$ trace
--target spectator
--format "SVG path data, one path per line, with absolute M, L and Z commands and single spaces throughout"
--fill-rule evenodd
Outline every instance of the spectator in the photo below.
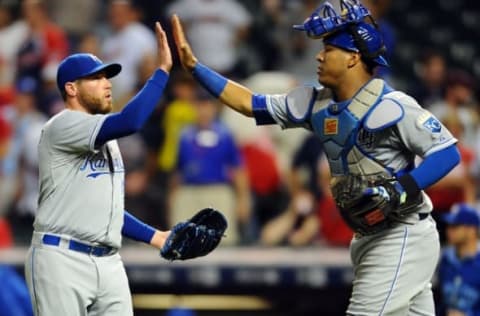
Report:
M 385 55 L 388 61 L 392 58 L 395 49 L 396 37 L 395 31 L 393 27 L 386 17 L 390 8 L 391 4 L 391 0 L 364 0 L 363 2 L 370 11 L 373 17 L 376 21 L 379 27 L 381 33 L 383 37 L 383 41 L 386 49 Z M 382 67 L 377 70 L 377 75 L 383 78 L 388 79 L 390 75 L 390 69 L 386 67 Z
M 126 102 L 137 90 L 139 85 L 146 81 L 155 68 L 156 44 L 153 32 L 146 26 L 141 23 L 141 15 L 140 8 L 136 5 L 134 1 L 126 0 L 110 0 L 108 10 L 108 19 L 111 32 L 104 40 L 101 50 L 101 54 L 106 63 L 114 61 L 122 63 L 122 73 L 112 79 L 114 97 L 118 100 L 117 105 L 121 108 Z
M 180 0 L 174 3 L 168 8 L 169 14 L 176 13 L 182 18 L 186 25 L 186 30 L 187 36 L 191 41 L 193 49 L 197 52 L 198 57 L 218 72 L 230 75 L 237 75 L 235 68 L 239 62 L 239 51 L 242 41 L 246 39 L 252 18 L 250 14 L 238 0 Z
M 34 78 L 26 77 L 18 80 L 16 87 L 16 93 L 11 120 L 12 125 L 14 126 L 11 145 L 7 158 L 7 166 L 11 173 L 11 176 L 17 178 L 18 182 L 18 186 L 15 191 L 15 212 L 11 215 L 15 234 L 18 242 L 27 244 L 31 239 L 33 219 L 36 213 L 38 196 L 38 156 L 37 147 L 43 126 L 46 122 L 47 118 L 37 110 L 36 104 L 35 93 L 38 83 Z
M 445 58 L 440 52 L 428 49 L 421 54 L 419 61 L 415 65 L 416 80 L 414 80 L 408 92 L 421 104 L 428 108 L 434 103 L 442 100 L 444 94 L 447 68 Z
M 48 65 L 52 63 L 56 65 L 66 56 L 69 51 L 68 40 L 63 30 L 56 24 L 51 19 L 48 14 L 45 2 L 42 0 L 23 0 L 22 7 L 23 16 L 28 26 L 28 35 L 18 52 L 17 66 L 18 66 L 17 78 L 31 77 L 41 83 L 42 77 L 42 70 Z M 37 90 L 37 95 L 41 92 Z M 40 88 L 41 84 L 36 87 Z
M 475 180 L 473 176 L 472 171 L 475 161 L 475 154 L 474 149 L 464 144 L 462 140 L 463 126 L 459 119 L 455 114 L 447 117 L 442 121 L 444 124 L 459 141 L 457 145 L 461 157 L 460 162 L 455 168 L 442 179 L 426 190 L 431 199 L 433 206 L 432 216 L 436 219 L 442 245 L 445 241 L 445 223 L 441 220 L 441 216 L 448 212 L 454 204 L 462 202 L 471 203 L 475 203 L 476 197 Z
M 476 141 L 476 133 L 479 126 L 479 117 L 477 111 L 473 106 L 473 102 L 475 83 L 473 78 L 468 72 L 461 70 L 453 70 L 448 73 L 443 99 L 431 105 L 430 110 L 438 119 L 443 120 L 451 116 L 458 116 L 463 127 L 462 142 L 469 146 L 474 146 Z
M 28 33 L 26 22 L 16 19 L 14 12 L 16 5 L 16 1 L 8 0 L 0 0 L 0 43 L 3 43 L 0 46 L 0 106 L 11 103 L 13 101 L 14 91 L 14 85 L 17 69 L 16 70 L 17 60 L 17 52 L 24 41 Z
M 83 36 L 92 30 L 92 27 L 95 27 L 101 17 L 100 15 L 101 11 L 101 1 L 93 0 L 72 1 L 56 0 L 48 0 L 48 8 L 52 15 L 52 19 L 61 26 L 68 36 L 70 45 L 73 51 L 77 51 L 78 47 L 77 46 Z
M 189 207 L 199 208 L 212 206 L 222 210 L 230 224 L 227 236 L 222 242 L 223 245 L 236 245 L 240 240 L 238 225 L 246 225 L 250 218 L 250 199 L 248 182 L 241 158 L 240 152 L 229 129 L 217 118 L 219 107 L 216 101 L 200 89 L 194 105 L 197 112 L 197 120 L 195 124 L 185 128 L 181 135 L 178 152 L 177 169 L 177 176 L 172 179 L 171 205 L 169 219 L 171 223 L 190 217 L 194 214 L 188 213 Z
M 7 247 L 11 246 L 13 241 L 12 236 L 10 225 L 5 218 L 7 212 L 10 205 L 10 200 L 11 192 L 10 186 L 8 182 L 9 179 L 5 177 L 2 172 L 2 168 L 0 168 L 0 248 Z M 0 113 L 0 166 L 9 149 L 10 143 L 11 133 L 11 129 L 9 125 L 5 119 L 4 120 Z
M 291 200 L 288 207 L 283 213 L 268 223 L 262 231 L 262 242 L 266 244 L 280 244 L 305 245 L 312 242 L 317 237 L 319 225 L 315 211 L 322 195 L 319 178 L 320 177 L 319 162 L 323 151 L 319 139 L 314 135 L 308 135 L 295 153 L 288 178 L 288 186 L 290 190 Z
M 241 152 L 245 163 L 252 199 L 252 218 L 249 224 L 242 233 L 243 233 L 247 243 L 255 242 L 259 239 L 262 228 L 270 221 L 284 212 L 288 205 L 289 201 L 289 196 L 280 169 L 278 165 L 276 152 L 270 140 L 264 135 L 264 139 L 240 143 Z
M 194 123 L 196 119 L 196 112 L 194 103 L 197 85 L 191 76 L 182 72 L 177 72 L 172 81 L 171 88 L 173 99 L 166 107 L 161 123 L 162 129 L 164 132 L 164 137 L 163 142 L 158 153 L 157 161 L 159 169 L 163 172 L 169 173 L 175 168 L 178 150 L 178 146 L 181 130 L 187 125 Z
M 57 88 L 56 78 L 56 74 L 58 67 L 57 63 L 53 62 L 44 67 L 41 74 L 42 78 L 41 82 L 41 91 L 37 107 L 38 110 L 48 117 L 51 117 L 58 113 L 64 109 L 64 105 L 62 97 Z
M 318 181 L 321 183 L 319 184 L 322 195 L 317 204 L 316 212 L 319 222 L 319 234 L 320 241 L 330 246 L 348 247 L 349 246 L 353 236 L 353 231 L 345 222 L 336 206 L 335 201 L 330 188 L 331 176 L 330 170 L 328 166 L 328 162 L 325 155 L 322 155 L 319 162 L 318 161 L 320 175 Z
M 254 9 L 253 7 L 255 13 L 249 34 L 248 43 L 253 49 L 253 56 L 259 64 L 257 67 L 263 71 L 272 71 L 277 69 L 281 66 L 282 58 L 282 44 L 284 40 L 282 36 L 282 28 L 285 22 L 285 13 L 282 1 L 280 0 L 263 0 L 258 2 Z
M 302 130 L 285 135 L 277 126 L 269 126 L 257 127 L 253 121 L 228 108 L 224 107 L 222 111 L 222 118 L 231 129 L 240 146 L 243 158 L 244 158 L 252 196 L 252 219 L 243 235 L 247 237 L 247 242 L 255 242 L 259 240 L 262 227 L 268 222 L 281 214 L 287 209 L 290 197 L 287 187 L 286 175 L 290 168 L 291 156 L 305 135 Z M 263 93 L 277 93 L 290 89 L 297 83 L 294 77 L 282 72 L 270 72 L 266 71 L 257 73 L 248 78 L 243 82 L 250 88 Z
M 312 60 L 314 60 L 318 52 L 322 47 L 323 43 L 319 41 L 310 41 L 301 34 L 292 31 L 292 26 L 300 21 L 304 20 L 306 16 L 308 16 L 318 7 L 319 3 L 317 0 L 303 0 L 301 1 L 288 1 L 286 5 L 286 14 L 282 29 L 282 34 L 288 34 L 288 40 L 282 42 L 283 46 L 282 49 L 284 53 L 283 57 L 283 63 L 281 70 L 293 75 L 297 78 L 300 83 L 316 84 L 316 79 L 314 75 L 311 75 Z
M 145 189 L 138 197 L 150 209 L 159 210 L 163 210 L 167 209 L 167 204 L 168 194 L 167 189 L 170 178 L 175 169 L 177 162 L 178 146 L 181 132 L 184 127 L 195 122 L 196 112 L 193 104 L 197 87 L 191 76 L 182 72 L 172 74 L 168 85 L 168 89 L 170 102 L 166 101 L 166 105 L 159 108 L 151 117 L 142 132 L 142 136 L 146 152 L 143 166 Z M 139 217 L 150 223 L 155 223 L 158 227 L 168 228 L 166 213 L 150 212 L 145 212 L 145 217 L 138 214 Z M 141 180 L 143 177 L 137 177 L 136 180 Z M 140 184 L 141 181 L 134 181 Z
M 450 246 L 444 250 L 440 261 L 438 274 L 441 292 L 441 301 L 447 316 L 470 316 L 480 315 L 480 254 L 478 246 L 480 219 L 478 211 L 470 205 L 462 203 L 453 206 L 450 213 L 445 215 L 444 219 L 447 225 L 447 238 Z

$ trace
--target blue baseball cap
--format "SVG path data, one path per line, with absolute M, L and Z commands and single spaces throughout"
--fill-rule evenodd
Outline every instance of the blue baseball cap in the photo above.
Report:
M 477 210 L 473 207 L 465 203 L 457 203 L 452 206 L 449 213 L 444 215 L 443 219 L 447 224 L 454 225 L 464 225 L 480 227 L 480 215 Z
M 105 72 L 108 79 L 115 76 L 121 71 L 121 65 L 117 63 L 104 64 L 97 56 L 87 53 L 78 53 L 69 56 L 62 61 L 59 66 L 57 72 L 57 86 L 60 91 L 64 91 L 64 87 L 67 82 L 72 82 L 78 79 L 92 75 L 99 72 Z

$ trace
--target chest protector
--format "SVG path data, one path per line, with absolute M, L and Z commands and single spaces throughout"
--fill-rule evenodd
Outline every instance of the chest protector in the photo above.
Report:
M 380 79 L 373 79 L 358 92 L 352 99 L 350 103 L 344 104 L 331 103 L 326 107 L 315 113 L 311 116 L 311 124 L 315 132 L 319 137 L 323 145 L 330 167 L 333 178 L 337 177 L 352 174 L 360 175 L 368 177 L 388 177 L 389 173 L 386 168 L 364 153 L 356 142 L 365 117 L 370 110 L 381 101 L 385 85 L 384 81 Z

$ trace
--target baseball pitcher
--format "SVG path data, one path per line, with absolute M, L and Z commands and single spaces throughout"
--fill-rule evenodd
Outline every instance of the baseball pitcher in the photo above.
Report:
M 161 25 L 156 23 L 156 33 L 158 44 L 157 69 L 142 89 L 126 106 L 121 112 L 109 114 L 112 109 L 112 87 L 109 79 L 122 71 L 119 64 L 105 64 L 94 55 L 81 53 L 69 56 L 60 63 L 57 74 L 57 84 L 67 107 L 47 122 L 43 129 L 39 145 L 39 168 L 40 190 L 38 210 L 34 225 L 32 242 L 25 265 L 26 276 L 35 316 L 70 315 L 133 315 L 130 291 L 124 267 L 118 251 L 122 235 L 149 244 L 160 249 L 161 256 L 169 260 L 182 260 L 206 255 L 217 246 L 227 226 L 225 219 L 218 211 L 211 209 L 202 210 L 189 220 L 175 225 L 171 231 L 160 231 L 141 222 L 124 209 L 124 167 L 116 139 L 138 131 L 158 104 L 173 64 L 166 36 Z

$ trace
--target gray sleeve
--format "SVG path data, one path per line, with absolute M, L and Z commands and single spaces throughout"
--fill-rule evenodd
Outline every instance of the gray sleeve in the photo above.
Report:
M 318 90 L 314 87 L 302 86 L 296 88 L 285 94 L 267 95 L 266 100 L 267 108 L 270 114 L 277 124 L 281 126 L 283 129 L 301 127 L 310 129 L 309 121 L 311 114 L 316 102 L 321 101 L 318 97 L 328 97 L 320 92 L 324 90 Z
M 404 116 L 397 124 L 400 137 L 405 145 L 410 151 L 423 158 L 434 152 L 439 151 L 454 144 L 458 141 L 437 118 L 431 113 L 416 103 L 413 98 L 405 97 L 400 100 L 404 110 Z
M 49 138 L 50 143 L 53 148 L 63 151 L 73 152 L 80 151 L 94 151 L 95 141 L 99 131 L 104 121 L 107 116 L 99 114 L 93 115 L 77 111 L 65 110 L 51 121 L 46 128 L 46 132 Z

